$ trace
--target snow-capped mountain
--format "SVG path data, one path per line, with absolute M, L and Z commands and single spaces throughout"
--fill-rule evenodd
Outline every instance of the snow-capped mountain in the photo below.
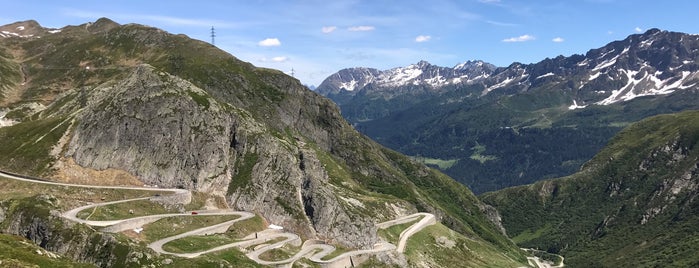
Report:
M 351 68 L 341 70 L 325 79 L 318 87 L 317 91 L 324 95 L 335 94 L 343 92 L 353 95 L 363 90 L 370 85 L 371 90 L 382 91 L 390 91 L 397 88 L 405 86 L 417 86 L 425 90 L 438 89 L 448 85 L 453 85 L 467 83 L 473 83 L 489 77 L 492 72 L 496 68 L 494 65 L 481 61 L 469 61 L 459 64 L 452 68 L 433 65 L 425 61 L 421 61 L 415 64 L 412 64 L 406 67 L 400 67 L 382 71 L 371 68 Z
M 486 83 L 484 94 L 500 91 L 510 94 L 545 87 L 555 87 L 572 93 L 575 101 L 574 108 L 582 108 L 590 104 L 607 105 L 631 100 L 638 97 L 670 94 L 677 91 L 695 87 L 699 82 L 699 35 L 693 35 L 652 29 L 642 34 L 632 35 L 623 40 L 613 42 L 601 48 L 591 50 L 584 55 L 562 56 L 552 59 L 546 59 L 536 64 L 524 65 L 516 63 L 505 69 L 498 69 Z
M 577 109 L 592 105 L 607 105 L 627 101 L 644 96 L 664 95 L 697 86 L 699 82 L 699 35 L 695 35 L 652 29 L 644 33 L 632 35 L 623 40 L 613 42 L 603 47 L 588 51 L 585 55 L 559 56 L 552 59 L 548 58 L 533 64 L 514 63 L 507 67 L 497 67 L 481 61 L 469 61 L 451 68 L 435 66 L 423 61 L 413 65 L 383 71 L 367 68 L 354 68 L 342 70 L 326 79 L 318 88 L 318 92 L 327 96 L 342 94 L 344 103 L 352 102 L 346 98 L 362 91 L 393 92 L 392 98 L 397 94 L 413 94 L 417 90 L 436 92 L 443 92 L 447 85 L 452 89 L 460 86 L 477 84 L 483 86 L 481 96 L 492 94 L 507 95 L 516 94 L 539 89 L 559 89 L 570 95 L 573 100 L 570 107 Z M 361 95 L 371 95 L 371 92 L 365 92 Z
M 384 94 L 376 87 L 367 86 L 355 95 L 343 94 L 327 95 L 338 102 L 344 117 L 355 123 L 357 128 L 368 136 L 402 153 L 440 159 L 458 159 L 454 165 L 445 169 L 445 173 L 465 183 L 477 192 L 484 192 L 549 178 L 566 176 L 575 172 L 608 142 L 611 137 L 625 125 L 653 115 L 699 109 L 699 35 L 672 32 L 653 29 L 641 34 L 635 34 L 580 55 L 560 56 L 531 64 L 513 63 L 506 67 L 498 67 L 476 83 L 444 86 L 436 89 L 434 94 L 414 94 L 421 88 L 408 85 L 392 88 L 391 95 Z

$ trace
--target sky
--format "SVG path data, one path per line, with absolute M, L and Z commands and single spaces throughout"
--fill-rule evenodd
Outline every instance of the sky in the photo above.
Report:
M 211 27 L 215 29 L 215 45 L 240 59 L 262 67 L 274 68 L 293 75 L 305 84 L 317 86 L 328 76 L 344 68 L 357 67 L 370 67 L 382 70 L 409 65 L 424 60 L 436 65 L 450 67 L 469 60 L 482 60 L 500 66 L 507 66 L 514 62 L 531 63 L 562 55 L 584 54 L 589 50 L 652 28 L 694 34 L 699 33 L 699 25 L 696 20 L 699 1 L 691 0 L 661 1 L 639 0 L 368 0 L 252 0 L 145 1 L 139 0 L 108 1 L 62 1 L 10 0 L 0 5 L 0 25 L 32 19 L 46 27 L 55 28 L 92 22 L 104 16 L 121 24 L 136 23 L 160 28 L 174 34 L 185 34 L 192 38 L 211 42 Z

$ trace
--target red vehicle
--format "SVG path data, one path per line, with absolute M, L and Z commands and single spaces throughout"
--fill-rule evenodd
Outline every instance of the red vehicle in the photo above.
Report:
M 191 215 L 198 215 L 198 212 L 194 211 L 193 212 L 192 210 Z

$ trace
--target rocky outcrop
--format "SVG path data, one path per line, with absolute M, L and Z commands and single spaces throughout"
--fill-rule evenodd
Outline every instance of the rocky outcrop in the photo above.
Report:
M 151 66 L 141 65 L 128 78 L 112 86 L 97 89 L 107 96 L 86 108 L 69 144 L 65 157 L 72 157 L 78 165 L 100 170 L 111 168 L 125 170 L 137 176 L 146 184 L 202 190 L 221 193 L 230 180 L 229 161 L 235 156 L 235 148 L 231 149 L 231 136 L 235 131 L 236 120 L 223 107 L 208 97 L 206 93 L 190 83 L 161 72 L 156 72 Z
M 320 237 L 336 241 L 349 247 L 361 247 L 374 244 L 377 238 L 373 218 L 362 214 L 348 212 L 337 198 L 328 176 L 315 151 L 305 146 L 300 137 L 281 137 L 273 135 L 277 131 L 246 117 L 245 112 L 218 102 L 193 84 L 142 64 L 128 78 L 115 84 L 94 89 L 100 92 L 83 111 L 63 157 L 73 158 L 78 165 L 98 170 L 111 169 L 124 170 L 140 178 L 145 184 L 163 187 L 176 187 L 227 195 L 230 206 L 243 210 L 259 212 L 271 223 L 283 226 L 310 238 Z M 300 112 L 293 116 L 280 118 L 279 125 L 296 125 L 307 133 L 313 143 L 325 147 L 332 147 L 333 140 L 327 131 L 314 124 L 306 124 Z M 320 108 L 310 113 L 328 113 Z M 286 105 L 278 109 L 290 108 Z M 385 211 L 394 211 L 387 207 Z

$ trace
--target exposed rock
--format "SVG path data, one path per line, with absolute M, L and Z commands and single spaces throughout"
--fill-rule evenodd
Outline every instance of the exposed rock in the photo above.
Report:
M 480 207 L 482 212 L 483 212 L 489 221 L 494 224 L 503 235 L 507 235 L 506 230 L 502 224 L 502 219 L 500 214 L 495 207 L 492 206 L 487 204 L 482 204 Z
M 76 165 L 95 170 L 107 177 L 106 170 L 123 170 L 135 175 L 146 184 L 191 189 L 227 196 L 231 207 L 260 213 L 269 221 L 299 233 L 306 237 L 318 237 L 332 240 L 350 247 L 361 247 L 374 244 L 377 240 L 374 219 L 367 215 L 349 212 L 338 200 L 324 168 L 313 150 L 294 144 L 298 139 L 286 140 L 269 134 L 274 131 L 246 118 L 241 112 L 217 102 L 205 92 L 188 82 L 158 71 L 148 65 L 141 65 L 125 80 L 107 88 L 96 89 L 107 95 L 96 101 L 91 101 L 76 127 L 63 160 L 58 164 L 75 159 Z M 298 126 L 326 147 L 331 147 L 332 142 L 327 130 L 319 130 L 317 125 L 302 125 Z M 297 118 L 282 118 L 290 124 L 304 121 Z M 59 174 L 67 170 L 59 165 Z
M 137 176 L 147 184 L 194 189 L 222 194 L 229 179 L 228 162 L 231 157 L 228 149 L 230 145 L 229 133 L 236 133 L 232 129 L 235 123 L 216 102 L 208 98 L 206 93 L 186 81 L 167 75 L 158 75 L 151 67 L 143 65 L 134 71 L 132 75 L 122 82 L 112 87 L 105 99 L 89 106 L 80 121 L 69 144 L 66 157 L 73 157 L 79 165 L 99 170 L 111 168 L 125 170 Z
M 4 221 L 6 217 L 6 211 L 5 207 L 0 204 L 0 223 L 4 222 Z
M 450 248 L 454 248 L 452 247 L 456 246 L 456 242 L 452 240 L 451 240 L 444 236 L 439 236 L 441 237 L 437 237 L 436 240 L 437 244 L 443 247 Z

